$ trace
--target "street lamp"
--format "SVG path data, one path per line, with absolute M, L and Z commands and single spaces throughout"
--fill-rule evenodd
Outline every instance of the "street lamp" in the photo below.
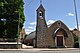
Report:
M 76 5 L 76 1 L 74 0 L 74 7 L 75 9 L 76 21 L 78 33 L 78 37 L 79 47 L 80 49 L 80 39 L 79 30 L 78 19 L 77 10 Z

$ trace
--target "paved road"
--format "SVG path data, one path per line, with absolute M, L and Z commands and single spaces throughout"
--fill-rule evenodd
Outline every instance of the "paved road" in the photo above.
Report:
M 64 51 L 60 50 L 58 51 L 56 50 L 17 50 L 19 51 L 15 50 L 9 50 L 11 51 L 7 50 L 8 51 L 4 50 L 6 51 L 3 50 L 1 51 L 0 52 L 1 53 L 80 53 L 79 50 L 62 50 Z

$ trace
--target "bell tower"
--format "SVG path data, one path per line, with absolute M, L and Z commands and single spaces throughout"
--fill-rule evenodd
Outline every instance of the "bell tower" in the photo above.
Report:
M 46 36 L 45 33 L 46 35 L 47 26 L 45 18 L 45 10 L 42 4 L 42 0 L 40 0 L 40 5 L 36 11 L 37 13 L 37 18 L 36 31 L 35 43 L 35 47 L 39 48 L 46 47 L 45 45 L 46 43 L 45 38 L 46 40 Z

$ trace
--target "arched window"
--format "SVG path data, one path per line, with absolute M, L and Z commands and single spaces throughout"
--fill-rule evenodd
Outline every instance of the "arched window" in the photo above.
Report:
M 43 17 L 43 12 L 41 10 L 39 13 L 39 17 Z

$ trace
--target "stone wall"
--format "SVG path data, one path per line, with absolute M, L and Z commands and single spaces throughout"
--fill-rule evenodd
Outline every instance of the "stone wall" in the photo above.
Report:
M 16 44 L 14 43 L 6 43 L 2 42 L 4 43 L 0 43 L 0 49 L 13 49 L 22 48 L 22 44 L 19 43 L 17 47 L 17 42 Z

